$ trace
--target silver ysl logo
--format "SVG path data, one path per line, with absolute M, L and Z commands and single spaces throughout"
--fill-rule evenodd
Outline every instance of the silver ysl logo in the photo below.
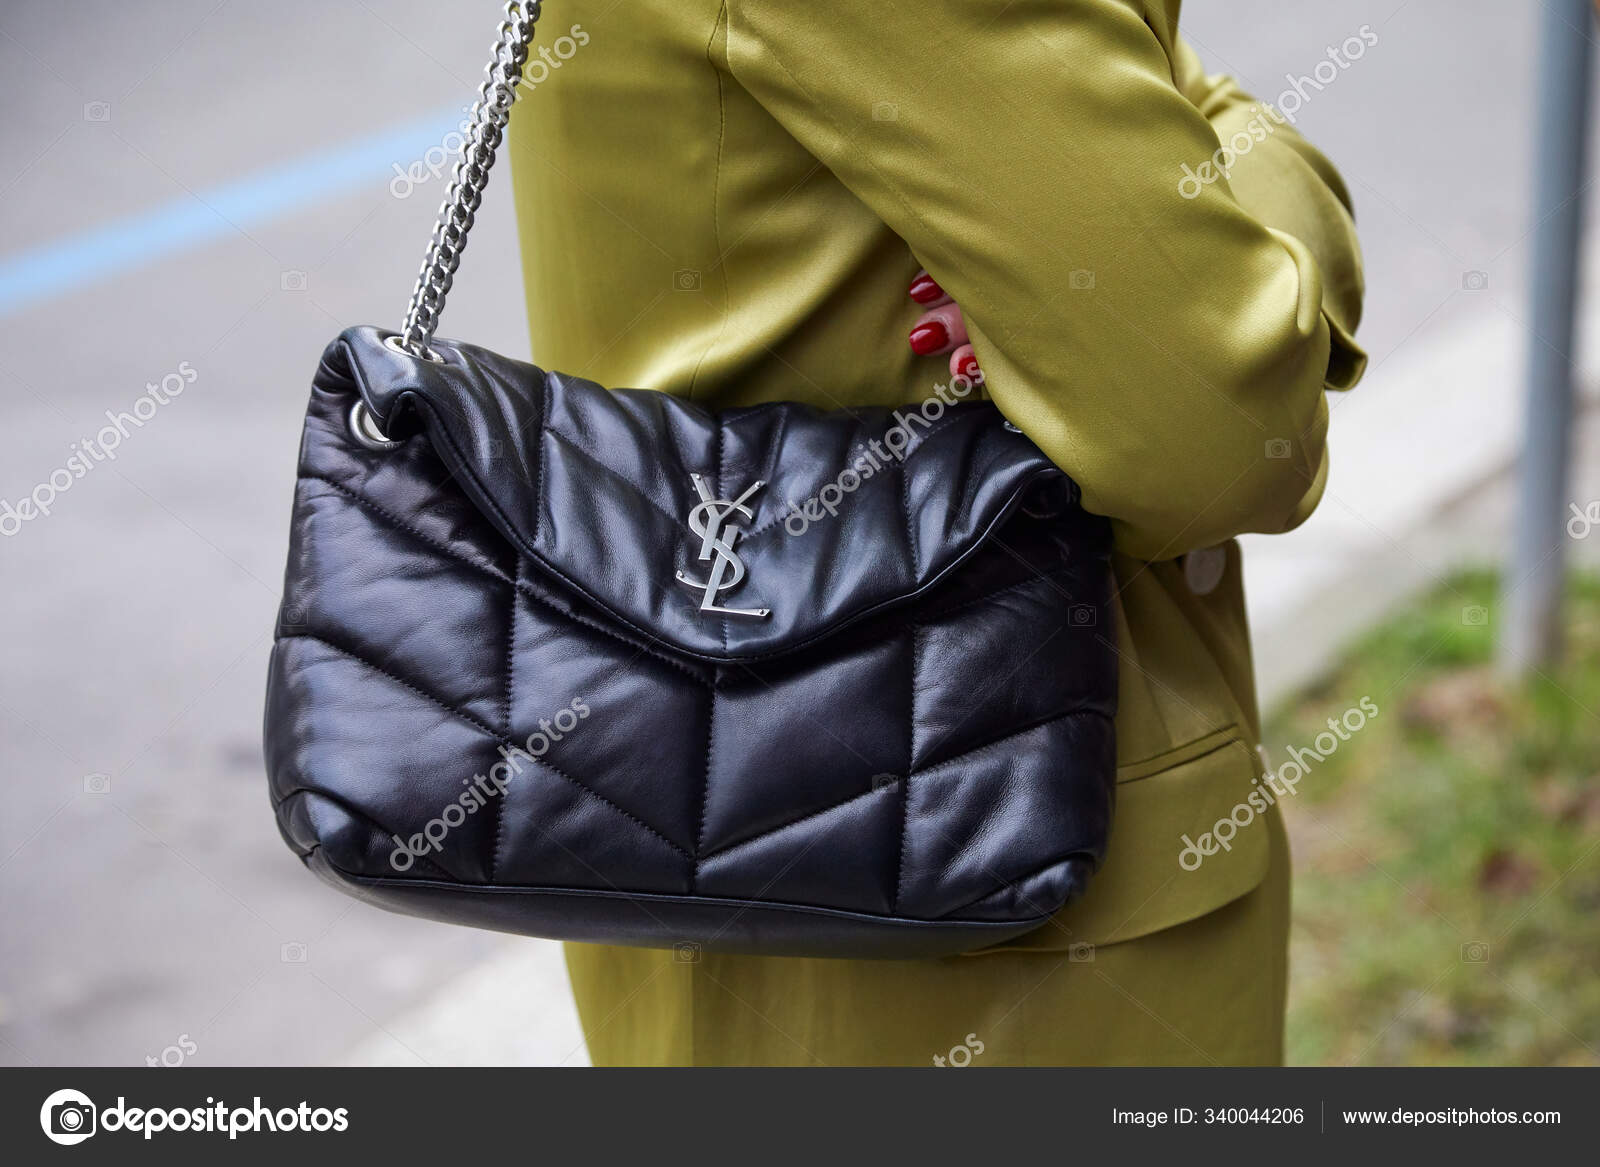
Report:
M 741 528 L 726 521 L 735 511 L 752 520 L 753 512 L 743 504 L 766 484 L 762 481 L 755 482 L 733 501 L 715 499 L 705 480 L 699 474 L 692 474 L 692 480 L 702 501 L 691 510 L 687 520 L 693 532 L 703 538 L 697 559 L 702 563 L 714 560 L 708 578 L 703 582 L 680 570 L 676 574 L 677 580 L 690 587 L 704 590 L 699 611 L 761 618 L 770 615 L 770 608 L 744 609 L 719 606 L 717 600 L 719 592 L 732 589 L 746 576 L 746 568 L 734 549 L 734 544 L 744 532 Z

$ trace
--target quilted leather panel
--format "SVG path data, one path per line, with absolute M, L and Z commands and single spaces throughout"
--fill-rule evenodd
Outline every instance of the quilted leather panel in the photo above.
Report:
M 1047 575 L 1001 586 L 983 596 L 957 602 L 918 621 L 915 644 L 918 684 L 912 714 L 912 757 L 915 768 L 926 769 L 986 744 L 999 726 L 1035 724 L 1074 710 L 1107 710 L 1100 679 L 1116 670 L 1115 647 L 1093 620 L 1095 608 L 1074 602 L 1093 588 L 1093 567 L 1069 551 L 1064 561 L 1051 564 Z M 955 672 L 948 671 L 949 662 L 960 662 Z
M 583 777 L 597 791 L 686 852 L 693 850 L 699 833 L 705 737 L 711 706 L 710 669 L 683 671 L 652 654 L 621 643 L 587 627 L 553 620 L 549 609 L 519 593 L 510 683 L 512 723 L 523 739 L 577 698 L 604 713 L 620 712 L 621 716 L 592 716 L 550 748 L 563 767 Z M 570 694 L 544 679 L 557 677 Z
M 500 821 L 495 882 L 512 885 L 570 887 L 603 890 L 619 888 L 656 893 L 686 892 L 691 888 L 692 858 L 658 833 L 612 804 L 592 795 L 575 780 L 535 762 L 508 788 Z
M 827 902 L 830 906 L 887 915 L 893 913 L 895 893 L 891 871 L 881 858 L 896 853 L 901 829 L 901 795 L 898 786 L 885 784 L 759 835 L 742 844 L 703 857 L 695 887 L 701 894 L 798 903 Z
M 811 652 L 750 668 L 728 670 L 717 695 L 705 772 L 705 802 L 700 844 L 704 852 L 718 851 L 872 790 L 875 776 L 906 773 L 909 741 L 903 732 L 883 732 L 886 726 L 899 731 L 905 724 L 910 702 L 909 654 L 905 635 L 841 644 L 838 654 Z M 847 712 L 867 708 L 882 712 L 882 720 L 862 718 Z
M 317 613 L 319 632 L 384 668 L 404 676 L 428 678 L 435 692 L 447 703 L 461 707 L 484 722 L 504 720 L 499 695 L 485 692 L 478 678 L 496 674 L 503 666 L 505 646 L 504 628 L 512 589 L 509 583 L 481 573 L 461 579 L 455 559 L 420 540 L 387 540 L 384 519 L 351 503 L 327 484 L 312 480 L 307 484 L 305 522 L 317 535 L 301 544 L 313 559 L 285 597 L 285 623 L 292 632 L 302 613 Z M 389 617 L 379 623 L 339 602 L 339 597 L 358 595 Z M 411 587 L 426 586 L 434 600 L 426 609 L 406 602 Z M 355 558 L 342 550 L 354 546 L 369 548 L 371 553 Z
M 1064 902 L 1071 873 L 1064 865 L 1071 857 L 1096 854 L 1098 832 L 1110 824 L 1111 790 L 1107 788 L 1069 800 L 1059 797 L 1060 784 L 1073 782 L 1077 775 L 1060 771 L 1060 758 L 1114 765 L 1115 745 L 1111 723 L 1093 714 L 1071 713 L 914 775 L 907 785 L 905 841 L 899 880 L 899 906 L 932 916 L 956 914 L 1000 890 L 1047 872 L 1055 875 L 1033 907 Z
M 269 744 L 269 762 L 278 799 L 300 791 L 315 792 L 357 813 L 372 824 L 375 847 L 389 834 L 418 830 L 457 796 L 459 779 L 486 770 L 498 760 L 493 734 L 395 675 L 384 672 L 328 642 L 300 632 L 280 640 L 274 650 L 268 717 L 279 725 Z M 488 817 L 474 817 L 448 836 L 425 864 L 463 880 L 488 881 L 494 848 L 493 822 Z M 364 844 L 355 870 L 386 870 L 389 847 L 367 857 Z M 347 852 L 342 858 L 353 863 L 359 856 Z
M 917 955 L 992 943 L 1036 925 L 1080 889 L 1102 856 L 1111 810 L 1115 676 L 1105 526 L 1075 508 L 1071 484 L 986 404 L 959 405 L 920 429 L 904 456 L 798 535 L 783 520 L 896 422 L 882 410 L 844 416 L 785 404 L 713 415 L 660 394 L 603 389 L 467 347 L 440 343 L 444 366 L 408 360 L 383 348 L 374 330 L 350 330 L 329 347 L 314 384 L 301 455 L 283 613 L 269 678 L 266 745 L 273 795 L 284 835 L 319 875 L 397 910 L 564 938 L 830 955 Z M 749 575 L 721 602 L 771 607 L 766 620 L 706 614 L 673 573 L 705 574 L 687 517 L 699 501 L 692 474 L 720 499 L 764 480 L 736 549 Z M 376 451 L 354 439 L 347 418 L 359 396 L 400 444 Z

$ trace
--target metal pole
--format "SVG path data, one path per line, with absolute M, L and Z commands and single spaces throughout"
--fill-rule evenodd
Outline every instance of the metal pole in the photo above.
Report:
M 1561 649 L 1561 613 L 1566 555 L 1571 427 L 1574 409 L 1574 351 L 1576 295 L 1581 243 L 1590 95 L 1592 27 L 1590 0 L 1549 0 L 1538 6 L 1542 20 L 1534 194 L 1534 233 L 1531 257 L 1530 322 L 1528 329 L 1526 417 L 1512 558 L 1505 573 L 1504 620 L 1498 654 L 1501 671 L 1516 678 L 1555 659 Z

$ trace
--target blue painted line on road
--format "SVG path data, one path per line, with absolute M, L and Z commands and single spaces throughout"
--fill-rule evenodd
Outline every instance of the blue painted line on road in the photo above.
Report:
M 310 154 L 288 163 L 176 199 L 160 207 L 0 259 L 0 317 L 139 266 L 350 191 L 394 177 L 393 164 L 405 168 L 458 127 L 464 116 L 459 108 L 452 109 Z

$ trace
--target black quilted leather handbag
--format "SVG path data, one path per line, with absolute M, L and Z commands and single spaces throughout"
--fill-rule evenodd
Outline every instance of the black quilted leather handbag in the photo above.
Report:
M 787 955 L 903 957 L 948 954 L 999 942 L 1039 926 L 1082 888 L 1103 857 L 1112 809 L 1116 678 L 1106 524 L 1080 510 L 1074 485 L 986 401 L 827 412 L 787 402 L 713 413 L 663 393 L 604 388 L 432 335 L 514 97 L 539 4 L 511 5 L 403 332 L 350 328 L 327 348 L 314 381 L 300 454 L 285 590 L 268 682 L 264 747 L 280 831 L 311 869 L 334 885 L 382 908 L 548 938 Z

